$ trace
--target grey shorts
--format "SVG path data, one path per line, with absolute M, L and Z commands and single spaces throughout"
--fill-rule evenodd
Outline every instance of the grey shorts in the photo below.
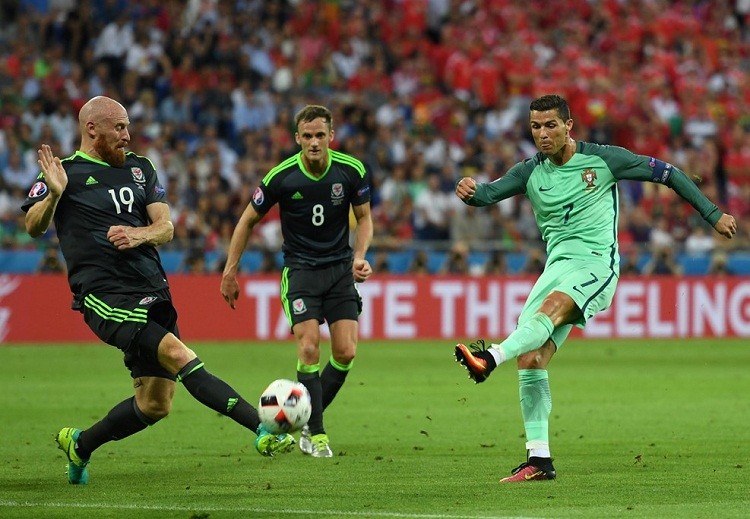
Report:
M 170 332 L 179 337 L 177 325 L 177 313 L 172 304 L 168 289 L 152 294 L 127 295 L 119 294 L 88 294 L 84 297 L 81 311 L 88 326 L 102 341 L 117 348 L 123 352 L 125 365 L 130 371 L 133 378 L 144 376 L 155 376 L 175 380 L 175 376 L 161 366 L 158 361 L 157 353 L 159 344 L 165 335 Z
M 354 282 L 351 262 L 344 262 L 317 269 L 305 269 L 285 267 L 282 272 L 280 298 L 291 329 L 295 324 L 315 318 L 321 325 L 325 320 L 329 324 L 342 319 L 357 320 L 362 308 L 362 300 Z

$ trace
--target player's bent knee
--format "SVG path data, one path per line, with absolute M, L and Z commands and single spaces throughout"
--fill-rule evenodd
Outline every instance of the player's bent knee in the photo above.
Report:
M 171 412 L 171 400 L 147 399 L 144 401 L 139 401 L 136 407 L 136 411 L 144 422 L 150 425 L 166 417 Z
M 549 363 L 556 350 L 555 344 L 552 340 L 548 340 L 543 346 L 537 349 L 518 356 L 517 359 L 517 363 L 518 369 L 545 369 Z
M 319 347 L 316 343 L 306 341 L 302 341 L 298 346 L 300 358 L 313 359 L 319 357 Z
M 332 355 L 333 359 L 338 363 L 342 365 L 348 365 L 354 360 L 355 356 L 355 350 L 353 349 L 348 351 L 342 352 L 333 352 Z
M 534 350 L 534 351 L 526 353 L 517 357 L 517 365 L 518 369 L 543 369 L 544 366 L 543 357 L 539 351 L 540 350 Z
M 194 351 L 189 348 L 180 340 L 172 334 L 168 334 L 162 341 L 159 347 L 159 360 L 161 364 L 171 371 L 175 373 L 182 367 L 197 357 Z

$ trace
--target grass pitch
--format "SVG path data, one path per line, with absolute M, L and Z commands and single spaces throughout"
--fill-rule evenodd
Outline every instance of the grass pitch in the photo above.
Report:
M 586 341 L 569 341 L 549 366 L 552 391 L 551 444 L 558 474 L 557 481 L 501 486 L 496 482 L 525 457 L 515 366 L 502 365 L 485 384 L 474 386 L 453 359 L 451 342 L 362 343 L 347 384 L 325 416 L 335 458 L 314 460 L 297 452 L 273 458 L 262 458 L 252 448 L 253 435 L 226 418 L 199 405 L 179 386 L 170 416 L 148 430 L 119 442 L 108 443 L 93 455 L 90 485 L 79 487 L 66 484 L 64 455 L 53 444 L 53 434 L 66 425 L 86 428 L 133 391 L 117 350 L 100 344 L 59 346 L 0 346 L 2 417 L 0 517 L 332 518 L 393 518 L 628 517 L 746 517 L 750 506 L 750 418 L 750 346 L 746 340 Z M 227 381 L 252 402 L 273 378 L 294 378 L 295 352 L 293 344 L 192 344 L 211 371 Z

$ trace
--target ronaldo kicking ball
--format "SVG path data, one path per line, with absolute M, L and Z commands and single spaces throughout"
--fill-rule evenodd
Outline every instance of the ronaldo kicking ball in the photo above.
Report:
M 258 407 L 259 416 L 262 423 L 268 431 L 274 434 L 289 433 L 301 429 L 309 420 L 311 413 L 311 399 L 307 388 L 301 383 L 285 379 L 279 379 L 272 382 L 261 394 Z

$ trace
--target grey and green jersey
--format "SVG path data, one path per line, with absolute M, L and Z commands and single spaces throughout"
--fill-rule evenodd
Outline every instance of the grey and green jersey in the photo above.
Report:
M 525 194 L 530 201 L 543 239 L 547 245 L 548 264 L 560 258 L 601 258 L 609 262 L 612 268 L 619 269 L 617 234 L 619 212 L 617 181 L 622 180 L 650 181 L 667 185 L 693 206 L 707 222 L 714 226 L 722 214 L 719 210 L 680 169 L 658 159 L 633 153 L 620 147 L 577 142 L 575 153 L 567 163 L 559 167 L 541 153 L 516 164 L 502 177 L 491 183 L 479 184 L 475 194 L 466 204 L 477 206 L 485 206 L 518 194 Z
M 156 248 L 145 244 L 132 249 L 118 250 L 107 238 L 108 229 L 114 225 L 144 227 L 151 224 L 146 207 L 150 204 L 165 201 L 166 195 L 151 161 L 128 151 L 123 167 L 115 167 L 77 150 L 75 154 L 61 161 L 69 180 L 55 210 L 54 223 L 61 249 L 66 262 L 70 287 L 74 295 L 74 309 L 87 293 L 133 294 L 155 292 L 169 286 Z M 25 211 L 50 194 L 42 172 L 31 189 L 21 208 Z
M 268 172 L 254 193 L 251 203 L 259 214 L 266 214 L 274 204 L 279 204 L 283 242 L 284 263 L 286 267 L 316 268 L 342 261 L 351 261 L 353 251 L 349 245 L 349 215 L 351 206 L 362 205 L 370 201 L 370 174 L 362 162 L 352 156 L 330 149 L 328 169 L 319 177 L 310 174 L 303 165 L 301 152 L 285 160 Z

